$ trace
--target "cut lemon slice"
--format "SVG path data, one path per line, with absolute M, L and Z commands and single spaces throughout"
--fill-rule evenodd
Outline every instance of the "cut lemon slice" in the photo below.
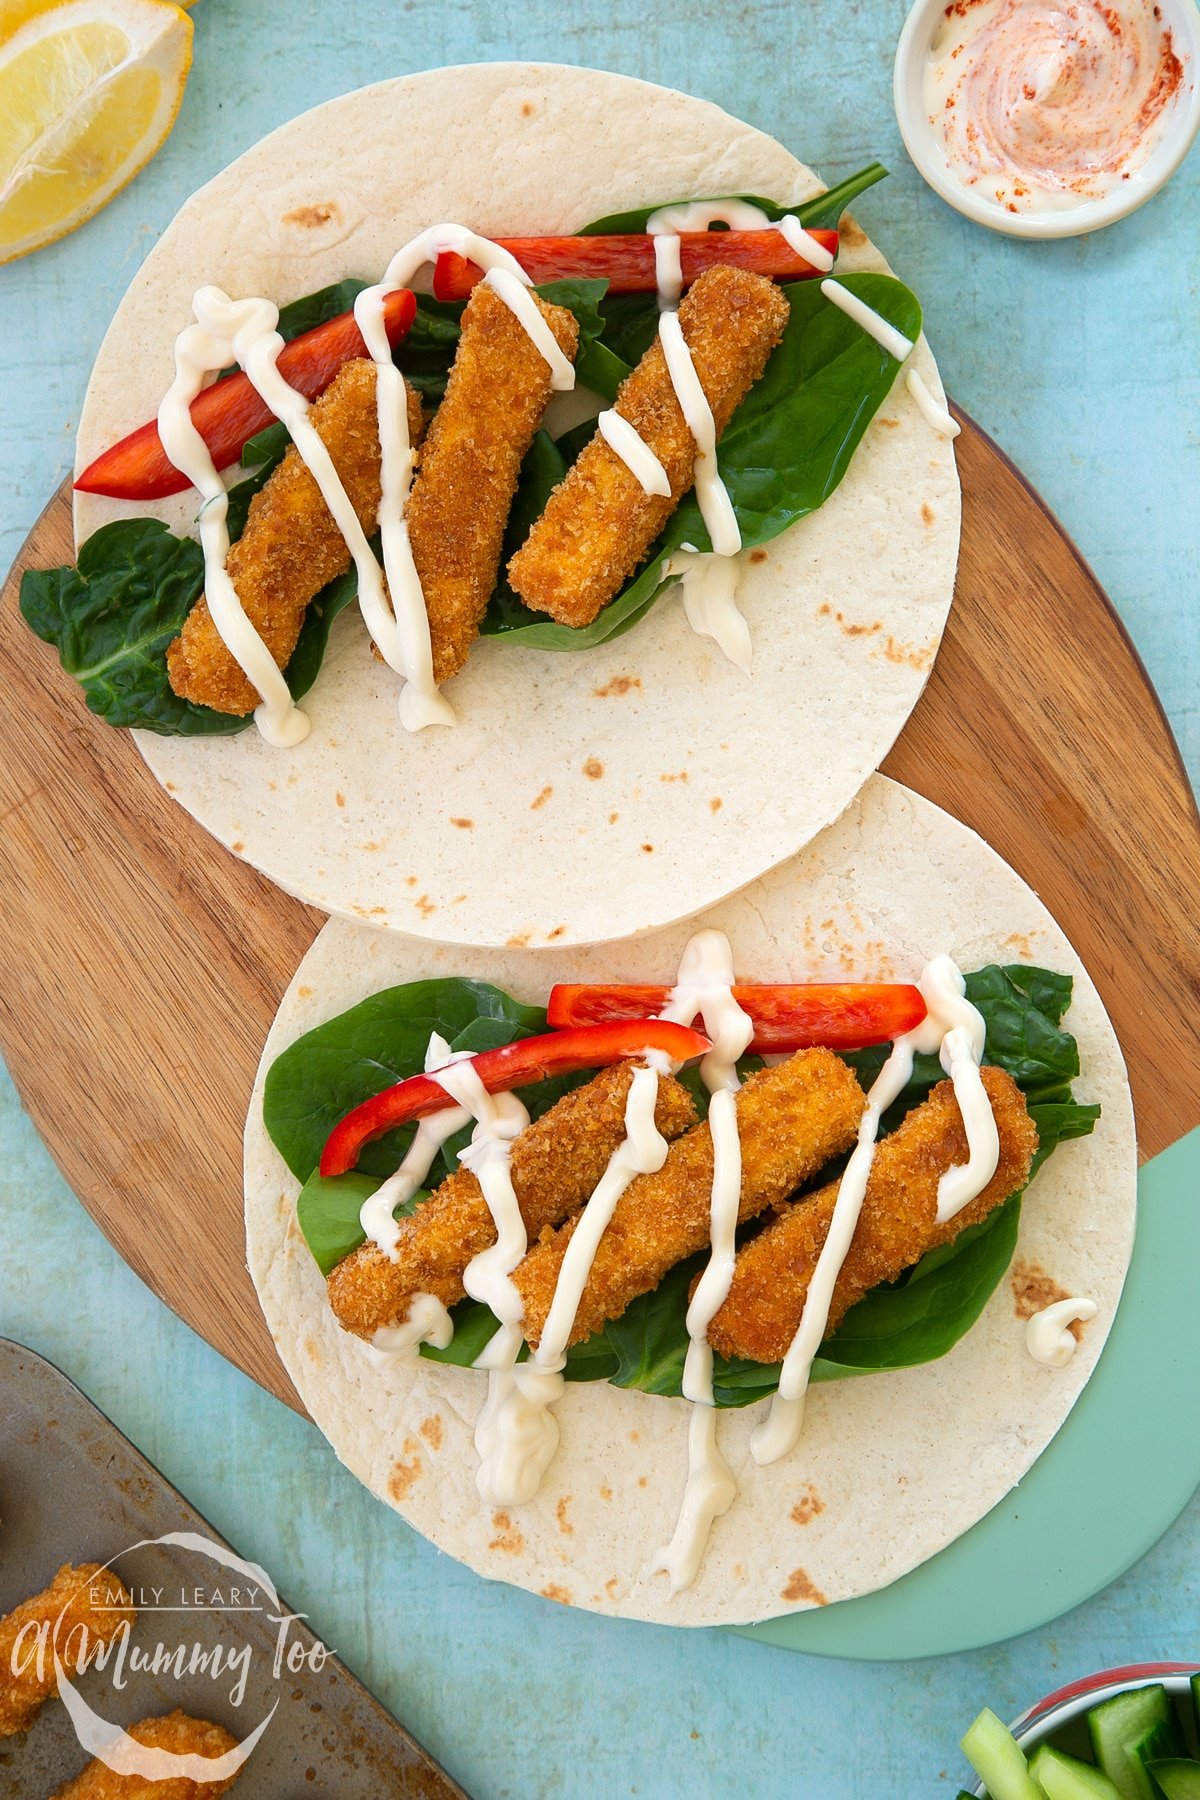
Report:
M 52 242 L 89 218 L 131 180 L 163 143 L 177 114 L 191 60 L 192 26 L 184 11 L 167 0 L 70 0 L 42 9 L 35 0 L 0 0 L 0 264 Z

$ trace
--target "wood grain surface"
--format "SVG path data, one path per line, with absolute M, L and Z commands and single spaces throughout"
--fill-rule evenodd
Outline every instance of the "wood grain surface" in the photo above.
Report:
M 0 967 L 0 1046 L 26 1106 L 69 1184 L 122 1255 L 163 1300 L 225 1355 L 292 1406 L 298 1403 L 264 1326 L 243 1260 L 241 1149 L 245 1107 L 262 1043 L 284 989 L 323 917 L 282 893 L 208 837 L 152 779 L 129 737 L 91 718 L 53 651 L 26 630 L 16 604 L 21 571 L 73 560 L 69 490 L 64 484 L 30 534 L 0 600 L 0 649 L 7 693 L 0 729 Z M 1041 895 L 1074 941 L 1109 1008 L 1128 1060 L 1143 1159 L 1200 1124 L 1200 820 L 1167 722 L 1119 620 L 1068 537 L 996 446 L 967 419 L 957 444 L 964 502 L 962 555 L 950 625 L 926 692 L 883 769 L 977 828 Z

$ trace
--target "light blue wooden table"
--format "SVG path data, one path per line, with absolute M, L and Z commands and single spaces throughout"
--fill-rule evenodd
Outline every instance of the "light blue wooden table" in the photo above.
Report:
M 894 172 L 860 207 L 865 222 L 919 294 L 949 390 L 1021 465 L 1071 531 L 1117 604 L 1160 692 L 1194 778 L 1200 767 L 1200 666 L 1195 593 L 1200 560 L 1200 154 L 1140 213 L 1097 237 L 1054 245 L 1017 245 L 964 223 L 927 190 L 903 157 L 890 104 L 891 61 L 904 0 L 762 0 L 750 5 L 688 0 L 527 0 L 522 8 L 463 0 L 361 0 L 356 10 L 309 0 L 199 0 L 195 65 L 178 127 L 159 159 L 103 215 L 61 245 L 0 272 L 0 559 L 5 565 L 65 472 L 88 370 L 106 322 L 154 237 L 191 190 L 270 128 L 312 104 L 381 76 L 457 61 L 525 56 L 599 65 L 692 90 L 777 135 L 832 180 L 878 155 Z M 53 1358 L 244 1553 L 267 1564 L 283 1593 L 480 1800 L 746 1794 L 844 1800 L 954 1792 L 959 1779 L 956 1737 L 984 1701 L 1009 1716 L 1060 1681 L 1103 1665 L 1200 1652 L 1200 1503 L 1119 1583 L 1051 1628 L 982 1653 L 906 1665 L 856 1665 L 797 1656 L 712 1631 L 690 1635 L 600 1621 L 482 1582 L 436 1554 L 355 1484 L 315 1432 L 194 1338 L 127 1270 L 68 1192 L 7 1084 L 0 1093 L 0 1330 Z

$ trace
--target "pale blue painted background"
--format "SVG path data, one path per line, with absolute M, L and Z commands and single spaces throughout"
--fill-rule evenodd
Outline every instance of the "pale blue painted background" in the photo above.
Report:
M 878 155 L 895 173 L 860 206 L 863 219 L 920 294 L 948 388 L 1028 471 L 1111 592 L 1158 686 L 1194 777 L 1200 766 L 1194 586 L 1200 562 L 1199 154 L 1140 214 L 1097 237 L 1059 245 L 1017 245 L 968 226 L 925 189 L 902 155 L 890 105 L 890 65 L 904 0 L 763 0 L 745 7 L 714 0 L 577 0 L 576 5 L 364 0 L 354 9 L 301 0 L 199 0 L 196 63 L 177 129 L 160 158 L 99 218 L 62 245 L 0 272 L 0 562 L 5 564 L 66 469 L 87 371 L 109 315 L 156 234 L 191 189 L 270 128 L 311 104 L 381 76 L 454 61 L 529 56 L 596 64 L 688 88 L 776 134 L 834 179 Z M 438 1556 L 359 1489 L 312 1430 L 231 1368 L 171 1316 L 124 1267 L 67 1191 L 7 1085 L 0 1094 L 0 1203 L 8 1224 L 0 1266 L 0 1328 L 54 1359 L 244 1552 L 267 1563 L 284 1594 L 479 1798 L 756 1795 L 848 1800 L 953 1792 L 957 1784 L 956 1736 L 984 1700 L 1009 1716 L 1064 1677 L 1130 1659 L 1197 1654 L 1200 1505 L 1120 1584 L 1050 1629 L 990 1652 L 905 1666 L 851 1666 L 798 1657 L 712 1632 L 690 1635 L 602 1622 L 483 1583 Z

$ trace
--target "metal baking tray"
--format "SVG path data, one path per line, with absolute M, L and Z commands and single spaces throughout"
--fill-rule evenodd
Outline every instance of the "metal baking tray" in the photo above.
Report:
M 281 1628 L 275 1605 L 237 1573 L 191 1548 L 154 1542 L 169 1533 L 195 1533 L 227 1553 L 231 1549 L 172 1486 L 58 1370 L 34 1352 L 0 1338 L 0 1617 L 48 1584 L 60 1564 L 114 1561 L 115 1571 L 143 1604 L 128 1643 L 149 1656 L 160 1642 L 168 1654 L 181 1645 L 209 1653 L 218 1645 L 240 1660 L 215 1679 L 198 1660 L 192 1672 L 124 1668 L 124 1687 L 116 1689 L 113 1666 L 89 1669 L 75 1685 L 88 1704 L 109 1723 L 125 1725 L 178 1708 L 224 1726 L 240 1741 L 276 1707 L 232 1792 L 249 1800 L 449 1800 L 470 1798 L 331 1654 L 317 1670 L 323 1648 L 302 1620 L 288 1624 L 280 1678 L 273 1673 Z M 26 1735 L 0 1740 L 0 1795 L 7 1800 L 42 1800 L 88 1762 L 62 1702 L 48 1701 Z M 248 1673 L 238 1705 L 232 1699 L 243 1662 Z M 297 1648 L 298 1672 L 287 1668 L 288 1647 Z M 233 1585 L 239 1586 L 239 1610 L 227 1609 Z

